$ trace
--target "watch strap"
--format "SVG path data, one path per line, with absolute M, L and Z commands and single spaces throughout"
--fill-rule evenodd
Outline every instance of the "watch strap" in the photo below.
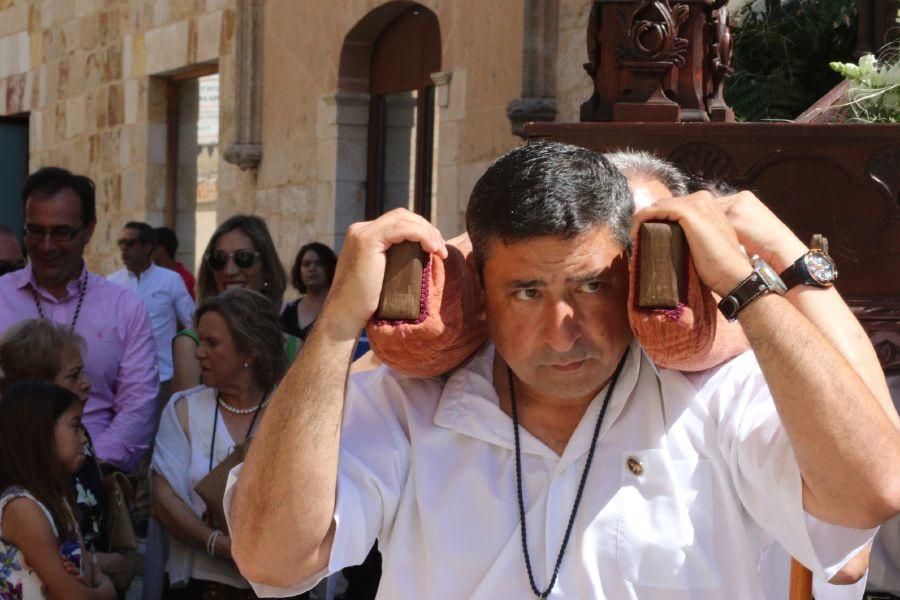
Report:
M 756 269 L 755 271 L 737 285 L 729 294 L 722 298 L 718 304 L 718 308 L 729 321 L 734 321 L 737 317 L 738 313 L 757 298 L 770 290 L 770 288 Z
M 791 289 L 800 284 L 813 285 L 818 285 L 811 277 L 808 271 L 805 260 L 807 254 L 802 254 L 795 262 L 779 274 L 787 289 Z

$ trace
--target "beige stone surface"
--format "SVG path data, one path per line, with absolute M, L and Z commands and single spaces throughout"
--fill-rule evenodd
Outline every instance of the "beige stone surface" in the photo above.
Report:
M 201 64 L 217 63 L 220 72 L 219 157 L 236 140 L 236 17 L 239 0 L 0 0 L 0 116 L 30 110 L 30 166 L 55 164 L 85 172 L 97 182 L 100 226 L 87 254 L 91 268 L 108 271 L 118 265 L 111 248 L 121 222 L 134 217 L 163 223 L 166 204 L 166 77 Z M 261 132 L 264 158 L 257 170 L 244 171 L 218 158 L 217 203 L 199 219 L 221 221 L 239 210 L 267 217 L 284 263 L 289 263 L 300 244 L 315 239 L 340 247 L 346 226 L 364 214 L 369 102 L 366 93 L 349 95 L 337 85 L 345 36 L 371 11 L 385 4 L 387 0 L 264 0 Z M 521 92 L 523 4 L 521 0 L 424 0 L 420 3 L 437 14 L 441 35 L 441 71 L 451 73 L 445 104 L 439 107 L 434 220 L 447 236 L 460 232 L 469 192 L 492 158 L 521 142 L 512 135 L 504 110 Z M 577 119 L 578 106 L 590 93 L 590 83 L 580 66 L 584 61 L 584 33 L 590 0 L 560 0 L 559 36 L 556 85 L 560 119 Z
M 147 70 L 148 74 L 159 74 L 174 70 L 188 65 L 188 39 L 189 24 L 187 20 L 184 20 L 148 31 L 145 35 Z

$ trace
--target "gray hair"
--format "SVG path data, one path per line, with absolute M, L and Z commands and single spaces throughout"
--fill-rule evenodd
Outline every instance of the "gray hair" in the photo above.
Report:
M 224 319 L 238 351 L 248 354 L 254 358 L 252 366 L 254 377 L 259 385 L 265 390 L 270 390 L 278 383 L 286 368 L 283 339 L 279 323 L 279 315 L 269 298 L 258 292 L 244 288 L 237 288 L 228 290 L 205 301 L 195 313 L 195 327 L 199 325 L 201 317 L 205 314 L 213 312 L 218 314 Z
M 82 337 L 66 325 L 58 324 L 46 319 L 27 319 L 19 322 L 7 330 L 0 340 L 0 369 L 2 369 L 2 387 L 5 388 L 19 381 L 31 379 L 53 381 L 62 367 L 61 361 L 62 351 L 71 348 L 83 352 L 86 347 Z
M 676 167 L 671 163 L 657 157 L 651 153 L 644 151 L 628 150 L 605 153 L 604 157 L 608 160 L 628 179 L 636 177 L 660 181 L 674 196 L 683 196 L 688 194 L 688 178 Z

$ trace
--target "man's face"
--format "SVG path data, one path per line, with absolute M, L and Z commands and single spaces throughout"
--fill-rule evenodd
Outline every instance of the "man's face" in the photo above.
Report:
M 7 273 L 23 268 L 25 265 L 24 259 L 19 245 L 17 241 L 13 236 L 0 233 L 0 276 Z
M 151 257 L 153 249 L 152 244 L 145 244 L 140 241 L 140 232 L 136 229 L 125 227 L 118 240 L 118 246 L 120 250 L 123 263 L 128 270 L 135 273 L 139 273 L 147 269 L 151 261 Z
M 38 282 L 45 286 L 63 285 L 77 277 L 81 269 L 82 256 L 94 230 L 94 223 L 83 224 L 81 218 L 81 201 L 71 189 L 63 189 L 55 194 L 45 197 L 29 197 L 25 205 L 25 225 L 27 232 L 25 238 L 25 246 Z
M 496 240 L 489 242 L 483 269 L 487 321 L 490 335 L 500 355 L 511 368 L 523 386 L 523 391 L 535 399 L 586 401 L 594 397 L 610 378 L 632 337 L 626 311 L 628 275 L 626 254 L 622 245 L 613 238 L 607 226 L 590 230 L 570 239 L 553 236 L 544 236 L 508 245 Z

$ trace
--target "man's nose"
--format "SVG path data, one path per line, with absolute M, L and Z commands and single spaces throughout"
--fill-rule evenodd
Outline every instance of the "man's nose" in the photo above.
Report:
M 580 337 L 580 328 L 577 321 L 577 312 L 574 306 L 569 300 L 563 299 L 548 304 L 544 320 L 546 341 L 551 348 L 559 353 L 569 351 Z
M 40 240 L 38 246 L 41 251 L 46 252 L 52 250 L 55 246 L 55 242 L 53 241 L 51 236 L 47 232 Z
M 233 254 L 232 256 L 228 256 L 224 269 L 225 274 L 234 274 L 238 272 L 238 268 L 235 262 Z

